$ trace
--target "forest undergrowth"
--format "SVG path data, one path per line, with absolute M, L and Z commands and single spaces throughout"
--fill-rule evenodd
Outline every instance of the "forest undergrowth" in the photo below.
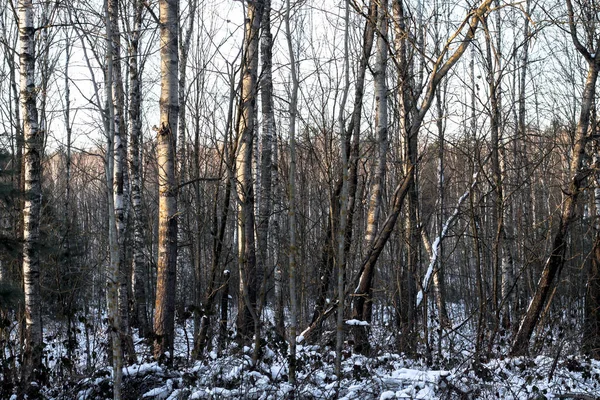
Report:
M 421 336 L 417 357 L 393 353 L 395 338 L 391 326 L 373 326 L 371 330 L 372 356 L 353 354 L 350 330 L 346 335 L 342 379 L 338 381 L 335 372 L 334 332 L 324 331 L 317 343 L 309 344 L 299 338 L 297 349 L 297 377 L 295 386 L 290 384 L 288 378 L 288 343 L 266 328 L 258 365 L 252 365 L 252 348 L 239 346 L 235 339 L 235 327 L 231 327 L 227 343 L 220 352 L 215 338 L 211 348 L 201 360 L 192 362 L 193 326 L 191 319 L 178 323 L 173 365 L 167 366 L 154 361 L 148 341 L 133 333 L 138 361 L 124 368 L 122 399 L 362 399 L 600 399 L 600 362 L 585 358 L 577 353 L 576 326 L 569 326 L 568 317 L 564 322 L 538 334 L 534 346 L 535 356 L 511 358 L 503 356 L 508 353 L 510 332 L 501 331 L 495 343 L 485 356 L 476 354 L 473 324 L 468 322 L 444 330 L 436 329 L 426 342 Z M 107 335 L 100 325 L 94 326 L 82 318 L 75 327 L 77 350 L 67 354 L 68 338 L 62 324 L 47 322 L 45 361 L 48 371 L 48 383 L 38 389 L 39 399 L 65 399 L 98 400 L 112 397 L 111 369 L 107 367 Z M 4 378 L 2 398 L 17 399 Z

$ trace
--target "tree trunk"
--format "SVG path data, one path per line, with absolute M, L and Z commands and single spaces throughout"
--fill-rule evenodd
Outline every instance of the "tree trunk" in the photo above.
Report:
M 23 382 L 29 382 L 43 378 L 42 352 L 43 348 L 43 338 L 41 312 L 40 285 L 40 223 L 42 194 L 41 189 L 41 157 L 45 134 L 38 126 L 38 111 L 36 105 L 35 60 L 35 43 L 34 12 L 32 0 L 20 0 L 18 5 L 19 11 L 20 63 L 21 110 L 23 121 L 24 151 L 23 163 L 24 171 L 24 196 L 25 200 L 23 211 L 24 220 L 23 241 L 23 273 L 25 300 L 25 348 L 23 370 Z
M 133 30 L 130 35 L 129 50 L 129 87 L 130 91 L 129 112 L 130 145 L 129 150 L 129 157 L 131 165 L 131 197 L 133 213 L 134 242 L 133 247 L 133 289 L 135 301 L 135 320 L 141 337 L 146 337 L 151 333 L 146 300 L 146 284 L 149 280 L 147 275 L 146 258 L 144 251 L 143 222 L 141 169 L 140 160 L 142 127 L 141 114 L 141 90 L 140 73 L 138 65 L 140 34 L 142 15 L 142 4 L 138 2 L 134 7 Z
M 187 28 L 183 28 L 183 16 L 180 16 L 182 25 L 179 29 L 181 36 L 178 44 L 179 64 L 178 98 L 179 108 L 177 140 L 178 149 L 177 170 L 177 177 L 180 188 L 192 176 L 191 171 L 195 171 L 195 163 L 188 162 L 193 159 L 189 151 L 186 132 L 187 126 L 187 109 L 186 105 L 189 94 L 187 86 L 187 67 L 192 35 L 196 16 L 197 0 L 193 0 L 188 3 Z M 196 218 L 201 218 L 198 208 L 194 214 L 191 210 L 191 202 L 185 202 L 188 190 L 178 190 L 178 242 L 180 247 L 177 254 L 176 269 L 183 272 L 189 270 L 193 259 L 200 256 L 200 252 L 193 254 L 194 246 L 181 246 L 182 243 L 191 243 L 195 241 L 188 232 L 187 239 L 184 233 L 192 230 L 190 226 L 187 230 L 183 225 L 186 220 L 185 216 L 196 214 Z M 196 292 L 200 291 L 200 277 L 195 271 L 195 284 Z M 195 79 L 198 84 L 203 82 L 203 71 L 199 70 Z M 194 187 L 198 190 L 200 182 L 194 182 Z M 200 259 L 195 259 L 195 264 L 199 266 Z M 186 305 L 186 299 L 180 297 L 181 301 Z M 199 91 L 196 97 L 200 97 L 203 91 Z M 192 294 L 193 302 L 196 300 L 193 292 Z M 198 195 L 195 200 L 201 201 Z M 196 243 L 201 239 L 197 236 Z M 199 329 L 196 324 L 193 329 Z M 197 153 L 195 159 L 199 158 Z
M 109 264 L 107 268 L 107 287 L 106 291 L 108 320 L 108 331 L 112 341 L 113 395 L 115 400 L 121 400 L 122 369 L 123 360 L 119 303 L 118 291 L 120 278 L 119 269 L 119 255 L 118 230 L 116 216 L 114 175 L 115 167 L 115 118 L 112 80 L 114 76 L 113 69 L 114 61 L 112 33 L 113 25 L 109 13 L 109 7 L 106 7 L 106 43 L 107 47 L 106 58 L 107 62 L 105 87 L 106 95 L 106 111 L 103 118 L 107 135 L 107 148 L 105 166 L 105 171 L 107 186 L 109 246 Z
M 443 120 L 444 118 L 444 108 L 440 91 L 438 91 L 436 95 L 437 126 L 439 142 L 438 157 L 438 190 L 439 214 L 437 222 L 439 232 L 442 232 L 443 226 L 445 206 L 445 196 L 444 191 L 446 183 L 445 178 L 445 128 Z M 439 323 L 441 328 L 449 328 L 452 324 L 450 320 L 446 305 L 445 271 L 442 266 L 445 258 L 444 246 L 441 242 L 439 245 L 438 265 L 433 275 L 434 293 L 438 313 Z M 425 227 L 421 226 L 421 233 L 424 240 L 424 244 L 431 246 L 427 237 Z M 432 251 L 427 251 L 432 255 Z
M 64 211 L 67 216 L 72 215 L 72 204 L 71 200 L 72 192 L 72 126 L 70 112 L 71 107 L 70 96 L 69 67 L 72 51 L 71 37 L 68 34 L 65 39 L 65 63 L 64 98 L 64 113 L 66 136 L 66 143 L 65 176 Z M 73 324 L 73 320 L 76 312 L 72 305 L 72 301 L 63 309 L 63 313 L 67 318 L 67 335 L 66 354 L 69 359 L 73 358 L 73 353 L 76 349 L 77 345 L 77 339 Z M 65 223 L 65 230 L 63 238 L 63 244 L 65 271 L 69 271 L 73 267 L 72 238 L 72 233 L 73 223 L 69 218 Z
M 336 234 L 337 239 L 336 262 L 338 277 L 337 287 L 338 293 L 337 315 L 336 328 L 336 347 L 335 370 L 339 385 L 342 379 L 342 354 L 344 323 L 344 305 L 345 295 L 344 291 L 345 267 L 345 251 L 346 247 L 344 241 L 346 233 L 347 216 L 348 184 L 348 149 L 345 128 L 344 110 L 346 103 L 350 86 L 349 37 L 349 0 L 345 0 L 344 28 L 344 85 L 342 89 L 342 95 L 339 112 L 338 123 L 341 130 L 340 140 L 341 146 L 342 168 L 342 185 L 339 200 L 339 225 Z
M 281 224 L 279 215 L 276 211 L 282 209 L 282 203 L 281 186 L 279 182 L 278 159 L 279 150 L 278 149 L 278 138 L 276 134 L 273 137 L 273 151 L 272 158 L 273 162 L 272 169 L 272 194 L 273 200 L 272 205 L 275 216 L 271 225 L 272 229 L 271 248 L 273 248 L 274 282 L 275 320 L 275 328 L 281 337 L 285 339 L 284 302 L 284 294 L 282 260 L 280 248 L 280 228 Z
M 248 342 L 260 322 L 257 313 L 257 297 L 258 285 L 262 280 L 261 270 L 257 272 L 254 233 L 254 202 L 252 164 L 253 143 L 255 130 L 257 90 L 257 81 L 259 36 L 263 7 L 263 0 L 248 4 L 243 52 L 241 101 L 239 111 L 238 140 L 236 162 L 236 176 L 238 199 L 238 262 L 240 278 L 237 327 L 240 338 L 243 342 Z
M 226 270 L 224 272 L 224 285 L 221 296 L 219 328 L 219 354 L 226 348 L 228 333 L 227 335 L 228 321 L 228 315 L 229 293 L 230 275 L 230 271 Z
M 176 277 L 177 243 L 177 181 L 175 176 L 176 158 L 176 138 L 179 108 L 178 99 L 178 34 L 179 0 L 159 0 L 160 18 L 161 91 L 160 102 L 160 125 L 157 132 L 157 144 L 159 199 L 159 226 L 156 300 L 154 322 L 155 339 L 154 354 L 157 359 L 164 359 L 168 362 L 172 362 L 173 352 L 175 301 Z
M 369 248 L 375 238 L 381 208 L 383 188 L 385 181 L 388 145 L 388 106 L 386 77 L 388 46 L 388 19 L 389 13 L 387 0 L 381 0 L 378 6 L 377 19 L 377 62 L 374 70 L 376 110 L 375 123 L 375 129 L 378 144 L 375 163 L 373 170 L 373 182 L 367 217 L 367 224 L 365 236 L 365 248 Z M 368 264 L 363 270 L 359 282 L 359 286 L 355 292 L 354 305 L 351 318 L 370 322 L 372 313 L 372 290 L 374 271 L 374 264 Z M 355 326 L 355 350 L 364 354 L 368 354 L 370 347 L 368 339 L 369 326 Z
M 257 260 L 257 268 L 264 271 L 267 267 L 269 258 L 268 240 L 269 236 L 269 221 L 272 210 L 272 184 L 273 164 L 272 160 L 273 146 L 273 138 L 276 130 L 273 97 L 272 60 L 273 37 L 271 33 L 271 0 L 265 0 L 262 20 L 260 49 L 261 47 L 262 68 L 260 84 L 262 113 L 263 117 L 262 130 L 262 147 L 260 161 L 260 199 L 257 225 L 256 230 L 258 255 Z M 279 335 L 286 336 L 281 329 L 283 325 L 282 309 L 276 308 L 276 321 L 275 325 Z
M 409 171 L 412 176 L 405 178 L 406 182 L 411 181 L 410 185 L 407 189 L 412 200 L 409 205 L 408 217 L 406 221 L 406 238 L 408 245 L 407 264 L 401 267 L 399 274 L 397 320 L 400 332 L 397 338 L 400 352 L 409 352 L 413 338 L 411 331 L 415 321 L 415 300 L 416 290 L 415 281 L 416 265 L 418 258 L 415 251 L 419 244 L 410 240 L 417 233 L 416 218 L 417 195 L 414 183 L 416 174 L 412 163 L 416 161 L 416 150 L 417 138 L 416 134 L 411 140 L 411 125 L 415 119 L 414 98 L 413 100 L 414 79 L 411 72 L 412 68 L 408 53 L 407 38 L 404 32 L 408 29 L 405 6 L 403 0 L 394 0 L 393 5 L 393 14 L 395 22 L 395 41 L 394 41 L 397 72 L 400 84 L 398 88 L 398 104 L 400 115 L 400 133 L 403 146 L 404 168 L 405 177 Z
M 119 258 L 118 262 L 119 274 L 119 299 L 121 338 L 124 352 L 129 358 L 129 362 L 135 362 L 135 351 L 129 325 L 129 302 L 128 298 L 130 270 L 129 266 L 126 262 L 125 239 L 126 232 L 125 193 L 124 179 L 126 167 L 124 100 L 123 85 L 121 63 L 121 45 L 119 27 L 119 5 L 117 0 L 108 0 L 108 10 L 111 23 L 113 62 L 113 75 L 112 79 L 113 91 L 114 129 L 114 194 L 115 215 L 117 226 L 117 238 L 119 249 Z
M 299 82 L 296 62 L 296 58 L 293 46 L 290 24 L 290 0 L 286 0 L 285 23 L 285 30 L 290 61 L 290 74 L 292 84 L 289 108 L 289 127 L 290 155 L 289 178 L 289 209 L 288 213 L 289 221 L 289 262 L 290 306 L 290 328 L 289 343 L 290 347 L 289 354 L 289 370 L 290 384 L 295 385 L 296 381 L 296 341 L 298 325 L 298 304 L 296 288 L 297 284 L 296 274 L 298 253 L 296 237 L 296 144 L 296 120 Z

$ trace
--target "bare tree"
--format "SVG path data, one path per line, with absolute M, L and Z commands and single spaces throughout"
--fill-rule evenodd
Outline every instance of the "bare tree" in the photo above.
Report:
M 147 337 L 150 332 L 150 323 L 148 318 L 146 284 L 148 280 L 146 264 L 146 257 L 144 253 L 142 194 L 141 168 L 140 161 L 142 133 L 141 104 L 141 73 L 138 60 L 140 56 L 140 40 L 142 25 L 143 4 L 137 0 L 133 6 L 133 18 L 128 37 L 129 93 L 129 132 L 130 138 L 129 155 L 131 183 L 131 195 L 133 226 L 133 286 L 135 309 L 134 318 L 139 329 L 140 336 Z
M 160 17 L 161 90 L 160 103 L 160 124 L 157 131 L 158 182 L 159 186 L 159 224 L 156 302 L 154 318 L 154 332 L 156 336 L 154 351 L 155 357 L 171 362 L 173 357 L 176 275 L 177 245 L 177 190 L 178 186 L 175 174 L 176 162 L 176 137 L 179 112 L 178 93 L 178 61 L 179 0 L 163 0 L 159 1 Z
M 261 103 L 263 119 L 262 123 L 260 179 L 260 198 L 258 218 L 256 226 L 258 255 L 257 259 L 258 269 L 267 269 L 269 257 L 269 221 L 271 217 L 273 200 L 273 153 L 276 131 L 276 126 L 273 93 L 273 74 L 272 55 L 274 43 L 271 31 L 271 0 L 265 0 L 262 20 L 260 45 L 262 65 L 260 80 Z M 275 323 L 277 331 L 281 336 L 285 336 L 283 310 L 283 297 L 279 295 L 284 292 L 279 288 L 275 300 Z M 282 274 L 281 266 L 274 266 L 277 280 Z
M 35 42 L 34 9 L 32 0 L 20 0 L 18 4 L 19 10 L 20 64 L 20 88 L 21 111 L 23 122 L 24 150 L 23 158 L 24 176 L 24 195 L 25 199 L 23 211 L 24 219 L 23 272 L 24 282 L 26 327 L 23 378 L 26 383 L 41 378 L 43 342 L 41 312 L 40 283 L 40 223 L 42 194 L 41 189 L 41 161 L 44 139 L 44 131 L 39 129 L 38 122 L 38 110 L 36 104 L 35 61 Z
M 115 188 L 114 184 L 115 174 L 115 119 L 113 89 L 113 67 L 114 63 L 113 44 L 113 26 L 107 1 L 106 8 L 106 56 L 105 109 L 103 115 L 103 120 L 107 138 L 107 145 L 105 167 L 107 198 L 108 203 L 109 263 L 107 267 L 107 287 L 106 294 L 107 300 L 108 326 L 112 347 L 113 389 L 114 400 L 121 400 L 122 370 L 123 362 L 119 299 L 118 293 L 120 278 L 119 268 L 120 252 L 119 248 L 117 218 L 115 200 Z
M 350 76 L 349 43 L 349 26 L 350 6 L 349 0 L 345 0 L 344 23 L 344 83 L 338 119 L 339 127 L 341 130 L 340 140 L 341 146 L 342 170 L 342 181 L 341 192 L 339 198 L 339 225 L 336 233 L 336 237 L 337 248 L 335 253 L 337 257 L 336 262 L 338 276 L 337 289 L 338 298 L 337 303 L 336 340 L 336 348 L 335 370 L 339 386 L 342 378 L 342 356 L 344 319 L 345 283 L 344 281 L 346 264 L 345 255 L 346 246 L 344 241 L 346 233 L 347 215 L 347 206 L 349 190 L 348 162 L 349 154 L 346 135 L 344 110 L 346 103 L 350 86 L 349 82 Z
M 117 227 L 117 240 L 119 248 L 119 299 L 121 338 L 123 349 L 131 362 L 135 361 L 135 351 L 129 325 L 129 292 L 130 267 L 127 263 L 125 246 L 127 218 L 126 214 L 127 194 L 128 190 L 125 181 L 127 165 L 126 160 L 127 155 L 126 138 L 124 95 L 121 61 L 121 37 L 119 19 L 120 13 L 118 0 L 108 0 L 108 8 L 112 37 L 108 38 L 112 41 L 113 62 L 112 66 L 113 76 L 111 80 L 113 86 L 114 134 L 114 188 L 113 192 Z
M 260 28 L 264 2 L 261 0 L 248 3 L 244 34 L 243 54 L 241 72 L 242 76 L 241 95 L 238 114 L 238 137 L 236 161 L 236 178 L 238 201 L 238 260 L 240 281 L 238 307 L 238 332 L 243 340 L 247 340 L 260 323 L 260 317 L 257 310 L 258 285 L 262 282 L 262 275 L 256 269 L 256 253 L 254 235 L 254 198 L 252 165 L 256 115 L 257 80 Z
M 289 178 L 289 209 L 288 213 L 289 221 L 289 265 L 290 317 L 291 321 L 290 325 L 289 346 L 290 344 L 289 361 L 290 381 L 291 385 L 296 383 L 296 346 L 298 322 L 297 276 L 297 260 L 298 254 L 296 235 L 296 163 L 296 126 L 297 104 L 299 83 L 296 57 L 293 46 L 292 35 L 290 24 L 290 13 L 291 11 L 290 0 L 286 0 L 285 25 L 285 30 L 290 61 L 290 66 L 291 88 L 289 110 L 289 139 L 290 155 Z
M 375 160 L 373 167 L 373 183 L 371 189 L 367 219 L 367 224 L 365 236 L 365 248 L 369 248 L 372 244 L 376 233 L 382 206 L 382 196 L 387 166 L 388 136 L 388 89 L 386 79 L 387 61 L 389 50 L 388 45 L 389 41 L 388 34 L 389 7 L 387 0 L 381 0 L 378 6 L 377 13 L 377 58 L 374 70 L 376 111 L 375 122 L 375 129 L 377 145 Z M 358 286 L 354 293 L 355 297 L 353 307 L 352 318 L 371 322 L 372 306 L 372 283 L 375 270 L 373 265 L 369 264 L 362 271 Z M 368 353 L 370 347 L 368 340 L 368 328 L 361 326 L 356 326 L 355 347 L 359 352 Z

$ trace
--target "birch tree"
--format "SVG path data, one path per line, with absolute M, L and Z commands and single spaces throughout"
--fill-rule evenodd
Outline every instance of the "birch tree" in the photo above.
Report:
M 154 332 L 156 336 L 154 347 L 154 356 L 172 362 L 173 353 L 176 279 L 177 243 L 177 182 L 175 174 L 176 162 L 176 137 L 179 112 L 178 93 L 178 72 L 179 0 L 159 0 L 160 18 L 159 24 L 160 30 L 161 85 L 160 106 L 160 124 L 157 129 L 157 145 L 159 200 L 159 225 L 156 300 L 154 319 Z
M 262 0 L 247 4 L 244 34 L 243 54 L 241 70 L 242 77 L 241 88 L 241 95 L 238 114 L 239 119 L 237 128 L 238 136 L 236 162 L 236 179 L 238 202 L 237 232 L 238 248 L 238 263 L 240 280 L 239 291 L 237 327 L 242 340 L 247 340 L 260 322 L 257 313 L 258 284 L 262 281 L 262 276 L 257 276 L 256 265 L 254 200 L 252 165 L 253 157 L 253 145 L 256 119 L 257 81 L 260 28 L 264 4 Z
M 121 65 L 121 45 L 119 17 L 120 13 L 118 0 L 108 0 L 109 17 L 111 25 L 111 34 L 113 58 L 112 66 L 113 76 L 111 80 L 113 87 L 114 134 L 114 176 L 113 181 L 114 189 L 113 193 L 115 209 L 114 209 L 117 226 L 117 239 L 119 250 L 118 256 L 119 280 L 119 300 L 121 337 L 123 349 L 133 363 L 135 359 L 135 351 L 129 325 L 129 285 L 130 269 L 126 262 L 125 240 L 127 219 L 126 214 L 126 187 L 125 183 L 127 150 L 126 145 L 126 131 L 124 113 L 124 100 L 123 77 Z
M 141 74 L 139 63 L 143 5 L 140 1 L 136 1 L 133 6 L 133 17 L 132 24 L 129 29 L 128 42 L 129 90 L 129 132 L 130 138 L 129 155 L 131 183 L 131 195 L 133 226 L 133 288 L 135 309 L 134 318 L 139 329 L 140 336 L 147 337 L 150 332 L 150 323 L 148 319 L 146 285 L 148 278 L 144 251 L 142 197 L 141 167 L 140 162 L 142 131 L 141 106 Z
M 272 68 L 273 36 L 271 32 L 271 0 L 265 0 L 262 20 L 260 49 L 262 64 L 260 84 L 262 121 L 262 128 L 260 166 L 260 198 L 258 219 L 256 228 L 258 253 L 257 261 L 259 269 L 264 269 L 268 266 L 269 254 L 269 221 L 271 217 L 273 198 L 272 200 L 273 190 L 272 180 L 273 172 L 273 158 L 274 136 L 276 132 L 276 126 L 273 93 L 273 73 Z M 283 326 L 283 305 L 280 288 L 278 287 L 275 300 L 275 324 L 279 334 L 285 337 Z M 280 266 L 276 266 L 276 285 L 281 285 L 280 279 L 282 271 Z
M 40 282 L 40 223 L 42 194 L 41 189 L 41 158 L 44 139 L 44 131 L 40 130 L 38 124 L 38 112 L 36 104 L 35 61 L 35 45 L 34 8 L 32 0 L 20 0 L 18 6 L 20 55 L 20 90 L 21 112 L 23 123 L 24 151 L 23 157 L 24 179 L 24 195 L 25 199 L 23 211 L 24 218 L 23 249 L 23 271 L 25 302 L 25 352 L 23 368 L 23 378 L 25 382 L 35 381 L 41 377 L 43 367 L 42 362 L 43 340 L 41 313 Z
M 123 362 L 119 299 L 118 291 L 120 279 L 119 268 L 120 253 L 119 248 L 117 218 L 115 202 L 115 188 L 114 184 L 115 174 L 115 119 L 113 89 L 113 65 L 114 61 L 113 46 L 113 26 L 110 14 L 108 1 L 105 2 L 106 12 L 105 20 L 106 24 L 106 44 L 105 99 L 105 109 L 103 115 L 103 120 L 107 138 L 107 145 L 105 165 L 106 186 L 108 207 L 109 261 L 107 268 L 107 288 L 106 292 L 108 320 L 108 328 L 112 346 L 111 352 L 113 387 L 113 395 L 115 400 L 121 400 L 122 370 Z

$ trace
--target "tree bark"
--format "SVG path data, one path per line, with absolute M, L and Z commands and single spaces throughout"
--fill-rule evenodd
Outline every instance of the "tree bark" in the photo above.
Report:
M 179 111 L 178 96 L 178 32 L 179 0 L 159 0 L 160 18 L 161 91 L 160 102 L 160 125 L 157 131 L 157 144 L 159 199 L 159 225 L 156 300 L 154 320 L 155 341 L 154 350 L 154 356 L 158 359 L 163 359 L 168 362 L 172 362 L 173 352 L 175 304 L 177 244 L 177 182 L 175 174 L 176 162 L 176 137 Z
M 269 234 L 269 222 L 272 210 L 273 140 L 276 130 L 273 95 L 272 60 L 273 36 L 271 32 L 271 0 L 265 0 L 262 21 L 260 50 L 261 48 L 262 69 L 260 83 L 262 114 L 263 118 L 262 127 L 262 145 L 260 161 L 260 199 L 257 225 L 256 230 L 258 255 L 257 260 L 257 268 L 264 270 L 268 267 L 269 253 L 268 242 Z M 286 333 L 282 330 L 283 324 L 283 308 L 275 306 L 275 325 L 279 335 L 284 337 Z
M 141 169 L 140 160 L 142 127 L 141 112 L 141 88 L 140 73 L 138 65 L 142 11 L 142 4 L 138 1 L 134 6 L 133 29 L 130 33 L 129 46 L 129 88 L 130 92 L 129 111 L 129 118 L 130 140 L 129 153 L 131 176 L 131 196 L 133 215 L 133 271 L 133 288 L 135 303 L 135 320 L 141 337 L 146 337 L 151 333 L 146 300 L 146 285 L 148 281 L 143 233 L 144 225 L 143 221 Z
M 341 146 L 342 168 L 342 185 L 339 200 L 339 225 L 336 234 L 337 239 L 336 262 L 338 276 L 337 286 L 338 296 L 336 330 L 336 344 L 335 371 L 339 384 L 342 379 L 342 353 L 344 326 L 344 302 L 345 298 L 344 287 L 346 256 L 345 252 L 346 246 L 344 241 L 346 233 L 347 216 L 348 184 L 348 150 L 345 126 L 344 111 L 348 95 L 350 85 L 349 81 L 350 77 L 349 46 L 349 0 L 345 0 L 344 25 L 344 85 L 342 89 L 342 96 L 339 110 L 338 123 L 341 130 L 340 140 Z
M 38 124 L 38 112 L 36 104 L 35 63 L 35 33 L 33 4 L 31 0 L 20 0 L 18 4 L 19 9 L 20 67 L 20 89 L 21 111 L 23 122 L 24 150 L 23 158 L 24 178 L 24 195 L 25 199 L 23 211 L 24 228 L 23 232 L 23 273 L 25 300 L 25 348 L 23 370 L 24 383 L 42 379 L 43 367 L 42 363 L 43 335 L 41 313 L 40 282 L 40 223 L 42 194 L 41 189 L 41 157 L 45 131 L 40 130 Z
M 365 236 L 365 248 L 369 248 L 375 238 L 381 208 L 383 188 L 385 181 L 388 145 L 388 91 L 386 79 L 386 75 L 388 52 L 388 21 L 389 13 L 387 0 L 381 0 L 378 5 L 377 20 L 377 59 L 374 71 L 376 112 L 375 121 L 375 128 L 377 144 L 376 160 L 373 169 L 373 184 L 371 188 L 371 194 L 367 216 L 367 224 Z M 355 293 L 352 317 L 354 319 L 370 322 L 372 313 L 372 291 L 374 272 L 374 264 L 367 264 L 363 270 L 359 281 L 359 285 Z M 355 336 L 355 350 L 364 354 L 368 354 L 370 347 L 368 339 L 369 326 L 356 326 L 354 330 Z
M 109 249 L 109 264 L 107 268 L 107 287 L 106 291 L 108 320 L 108 330 L 112 345 L 113 395 L 115 400 L 121 400 L 122 371 L 123 361 L 119 300 L 118 292 L 120 279 L 119 268 L 119 261 L 120 257 L 118 237 L 118 229 L 116 217 L 115 194 L 115 127 L 115 115 L 113 97 L 113 82 L 114 75 L 113 71 L 114 61 L 112 33 L 113 28 L 107 3 L 106 12 L 106 43 L 107 47 L 106 58 L 106 80 L 105 84 L 106 102 L 106 108 L 103 118 L 107 135 L 107 148 L 105 166 L 105 171 L 107 186 Z
M 239 108 L 238 137 L 236 164 L 236 177 L 238 200 L 238 262 L 240 278 L 237 327 L 240 338 L 243 342 L 249 341 L 256 328 L 256 324 L 260 323 L 257 313 L 257 297 L 258 285 L 262 280 L 261 271 L 257 271 L 256 264 L 255 234 L 254 197 L 252 167 L 253 142 L 255 130 L 257 90 L 257 79 L 259 44 L 259 36 L 264 2 L 260 0 L 248 4 L 245 26 L 245 33 L 243 49 L 241 98 Z
M 121 63 L 121 44 L 119 26 L 119 4 L 117 0 L 108 0 L 108 10 L 111 23 L 113 62 L 113 75 L 112 79 L 113 91 L 114 129 L 114 188 L 113 193 L 115 207 L 114 211 L 117 225 L 117 238 L 119 249 L 119 258 L 118 263 L 119 267 L 119 299 L 121 338 L 123 349 L 130 362 L 135 362 L 135 351 L 129 324 L 129 290 L 130 266 L 126 262 L 125 240 L 126 232 L 126 202 L 124 178 L 126 174 L 126 155 L 125 138 L 126 134 L 124 112 L 124 96 Z
M 290 75 L 292 84 L 289 108 L 289 134 L 290 155 L 289 178 L 289 209 L 288 213 L 289 223 L 289 266 L 288 271 L 289 275 L 290 295 L 290 308 L 289 363 L 289 375 L 291 384 L 295 386 L 296 380 L 296 341 L 298 325 L 298 304 L 296 288 L 297 284 L 297 265 L 298 253 L 296 235 L 296 141 L 296 121 L 299 81 L 296 63 L 296 58 L 293 46 L 290 24 L 290 0 L 286 0 L 285 23 L 285 29 L 288 51 L 290 59 Z

